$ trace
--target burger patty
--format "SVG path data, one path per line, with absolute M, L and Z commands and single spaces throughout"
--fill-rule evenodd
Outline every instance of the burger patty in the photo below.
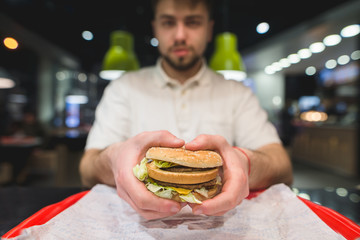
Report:
M 161 168 L 161 170 L 175 172 L 189 172 L 202 171 L 206 171 L 214 168 L 195 168 L 187 167 L 179 165 L 178 166 L 174 166 L 169 168 Z
M 161 186 L 175 187 L 179 188 L 192 189 L 190 190 L 199 189 L 203 187 L 208 188 L 209 188 L 213 187 L 216 183 L 216 179 L 214 179 L 204 183 L 192 184 L 181 184 L 171 183 L 159 181 L 155 179 L 152 178 L 153 181 Z

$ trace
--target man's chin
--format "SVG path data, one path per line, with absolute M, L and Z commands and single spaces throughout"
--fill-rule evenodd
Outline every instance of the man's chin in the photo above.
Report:
M 164 60 L 173 68 L 179 71 L 185 71 L 190 69 L 194 67 L 194 66 L 202 59 L 198 57 L 187 60 L 186 58 L 182 57 L 180 57 L 174 60 L 166 56 L 163 56 Z

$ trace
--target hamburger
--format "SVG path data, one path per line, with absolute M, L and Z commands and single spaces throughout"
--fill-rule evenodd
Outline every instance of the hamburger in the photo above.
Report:
M 220 155 L 214 151 L 207 150 L 193 151 L 187 150 L 183 148 L 175 148 L 153 147 L 146 152 L 145 158 L 137 165 L 133 169 L 134 174 L 139 180 L 144 182 L 148 190 L 160 197 L 174 200 L 180 202 L 196 203 L 201 204 L 204 200 L 209 199 L 217 195 L 221 189 L 221 179 L 219 175 L 219 167 L 222 166 L 222 159 Z

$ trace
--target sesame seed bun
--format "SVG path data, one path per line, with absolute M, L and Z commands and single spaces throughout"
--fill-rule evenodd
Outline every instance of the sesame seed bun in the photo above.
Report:
M 187 150 L 183 148 L 173 148 L 157 147 L 153 147 L 148 150 L 146 154 L 146 158 L 150 159 L 159 160 L 175 163 L 184 166 L 195 168 L 212 168 L 222 166 L 222 159 L 220 155 L 216 152 L 207 150 L 193 151 Z

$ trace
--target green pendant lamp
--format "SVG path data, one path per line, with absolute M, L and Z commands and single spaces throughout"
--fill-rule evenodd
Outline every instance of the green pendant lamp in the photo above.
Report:
M 139 64 L 137 58 L 133 49 L 133 37 L 131 33 L 124 31 L 117 30 L 112 32 L 110 36 L 110 48 L 106 53 L 103 62 L 102 70 L 100 73 L 100 77 L 107 80 L 111 80 L 115 79 L 119 77 L 126 71 L 136 70 L 139 69 Z
M 235 34 L 228 32 L 224 32 L 216 36 L 215 43 L 215 51 L 210 60 L 210 68 L 224 75 L 225 79 L 231 79 L 239 81 L 246 79 L 246 74 L 245 67 L 243 63 L 242 58 L 240 54 L 237 50 L 237 38 Z

